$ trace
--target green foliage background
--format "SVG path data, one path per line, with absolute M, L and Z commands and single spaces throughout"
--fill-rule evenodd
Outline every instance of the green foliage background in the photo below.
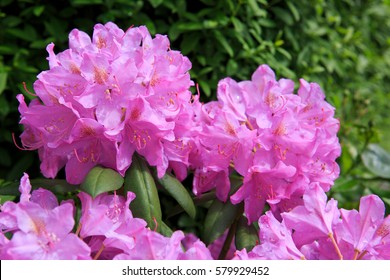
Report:
M 388 102 L 390 91 L 390 0 L 314 0 L 290 1 L 242 0 L 203 0 L 199 1 L 171 0 L 151 0 L 147 1 L 111 0 L 24 1 L 0 0 L 0 184 L 20 179 L 24 171 L 28 171 L 31 177 L 40 177 L 37 153 L 18 150 L 13 143 L 12 134 L 19 135 L 23 129 L 18 125 L 19 117 L 15 96 L 21 92 L 31 99 L 23 88 L 22 82 L 26 82 L 28 90 L 32 91 L 32 85 L 40 71 L 48 69 L 46 45 L 54 41 L 56 54 L 67 48 L 68 34 L 74 27 L 91 34 L 95 23 L 115 22 L 123 30 L 131 26 L 146 25 L 152 34 L 168 34 L 172 49 L 181 50 L 193 63 L 191 74 L 194 81 L 199 84 L 203 101 L 214 99 L 218 80 L 227 76 L 240 80 L 248 80 L 258 65 L 266 63 L 274 69 L 278 78 L 287 77 L 296 81 L 300 78 L 319 83 L 326 93 L 328 101 L 336 107 L 336 116 L 340 119 L 341 125 L 339 136 L 343 149 L 339 162 L 342 173 L 329 195 L 339 199 L 339 206 L 347 208 L 356 207 L 361 195 L 369 193 L 378 193 L 389 207 L 390 203 L 390 154 L 390 106 Z

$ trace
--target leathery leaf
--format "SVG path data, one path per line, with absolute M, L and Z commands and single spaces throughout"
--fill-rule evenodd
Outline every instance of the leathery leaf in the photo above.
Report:
M 123 184 L 124 180 L 122 176 L 115 171 L 111 169 L 98 166 L 96 166 L 90 170 L 86 177 L 84 181 L 80 186 L 81 190 L 91 195 L 93 198 L 104 192 L 113 191 L 119 189 Z
M 235 219 L 238 211 L 238 208 L 229 201 L 224 203 L 216 199 L 211 205 L 207 213 L 204 226 L 203 239 L 206 244 L 210 244 L 223 234 L 228 227 L 231 226 Z
M 259 237 L 258 233 L 256 229 L 253 225 L 249 225 L 247 224 L 247 220 L 246 218 L 242 216 L 238 222 L 235 238 L 235 245 L 237 249 L 238 250 L 242 250 L 244 247 L 248 252 L 252 250 L 252 248 L 258 244 L 259 244 Z
M 160 184 L 178 203 L 189 216 L 194 219 L 196 215 L 196 209 L 195 205 L 191 196 L 187 190 L 181 183 L 179 180 L 172 175 L 168 173 L 167 173 L 161 178 L 157 179 Z
M 140 218 L 144 219 L 152 230 L 156 228 L 158 229 L 162 222 L 162 218 L 161 207 L 157 188 L 153 177 L 148 166 L 143 158 L 135 154 L 134 154 L 131 165 L 125 175 L 125 179 L 124 188 L 125 192 L 130 191 L 136 194 L 136 198 L 130 203 L 130 208 L 134 216 Z

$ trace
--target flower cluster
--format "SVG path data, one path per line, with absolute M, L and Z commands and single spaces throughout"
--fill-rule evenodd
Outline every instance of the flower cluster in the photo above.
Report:
M 303 198 L 305 205 L 298 206 L 288 213 L 282 213 L 282 221 L 277 220 L 270 211 L 259 218 L 259 225 L 261 229 L 259 236 L 260 244 L 249 253 L 244 249 L 236 253 L 235 259 L 293 259 L 326 260 L 346 259 L 350 260 L 365 259 L 373 260 L 382 259 L 390 259 L 390 216 L 384 218 L 385 210 L 384 203 L 375 195 L 368 195 L 361 198 L 359 210 L 352 210 L 338 209 L 336 200 L 332 199 L 327 202 L 327 197 L 318 184 L 313 184 L 306 192 Z
M 0 259 L 66 259 L 70 260 L 87 259 L 187 259 L 212 259 L 210 252 L 201 240 L 194 238 L 188 240 L 182 231 L 177 231 L 169 238 L 147 228 L 144 220 L 133 217 L 129 207 L 130 202 L 134 199 L 134 194 L 129 192 L 126 199 L 118 195 L 102 194 L 93 199 L 86 193 L 79 194 L 82 206 L 80 219 L 76 227 L 74 218 L 75 208 L 71 201 L 63 201 L 60 206 L 55 195 L 48 190 L 40 188 L 31 193 L 31 186 L 27 173 L 22 178 L 20 186 L 21 198 L 19 203 L 7 202 L 1 206 L 0 219 Z M 181 243 L 185 243 L 184 250 Z
M 159 177 L 163 176 L 169 166 L 185 178 L 188 164 L 189 128 L 192 117 L 192 95 L 188 88 L 193 85 L 188 72 L 191 67 L 190 61 L 179 52 L 170 49 L 168 37 L 161 35 L 152 38 L 145 26 L 130 28 L 125 32 L 112 23 L 95 25 L 92 39 L 84 32 L 74 29 L 69 36 L 69 49 L 55 55 L 53 42 L 47 46 L 50 69 L 39 74 L 33 88 L 40 100 L 35 99 L 27 106 L 22 95 L 18 95 L 21 123 L 25 129 L 21 137 L 24 148 L 32 150 L 38 149 L 41 162 L 41 170 L 44 176 L 54 178 L 59 170 L 65 166 L 67 182 L 75 184 L 81 183 L 90 169 L 96 165 L 100 165 L 114 169 L 123 174 L 131 163 L 132 156 L 135 151 L 146 158 L 149 164 L 157 167 Z
M 197 195 L 215 188 L 219 200 L 226 201 L 230 191 L 229 175 L 234 170 L 244 177 L 243 186 L 230 198 L 233 203 L 245 202 L 245 212 L 250 222 L 256 221 L 262 213 L 265 203 L 268 203 L 275 214 L 289 210 L 303 202 L 301 198 L 308 185 L 316 181 L 324 191 L 328 190 L 340 173 L 336 160 L 341 151 L 337 135 L 339 121 L 334 118 L 334 108 L 325 101 L 325 97 L 318 84 L 308 83 L 302 79 L 297 94 L 293 94 L 294 88 L 293 80 L 282 79 L 277 81 L 273 72 L 267 65 L 262 65 L 252 74 L 252 80 L 237 82 L 228 77 L 218 83 L 217 101 L 204 104 L 201 110 L 202 118 L 201 130 L 199 136 L 200 148 L 196 163 L 192 165 L 195 170 L 194 191 Z
M 335 161 L 342 151 L 337 136 L 339 122 L 334 116 L 334 108 L 327 102 L 319 85 L 301 79 L 296 94 L 294 82 L 287 79 L 276 79 L 274 72 L 266 65 L 260 65 L 249 80 L 238 82 L 228 77 L 218 82 L 217 101 L 201 103 L 198 95 L 192 95 L 189 89 L 194 85 L 189 74 L 191 62 L 178 51 L 171 50 L 167 36 L 157 35 L 153 39 L 145 26 L 122 30 L 110 23 L 95 25 L 92 39 L 85 33 L 76 29 L 69 34 L 69 50 L 54 54 L 54 43 L 47 46 L 50 69 L 39 74 L 33 88 L 38 97 L 27 105 L 22 94 L 18 95 L 21 124 L 25 127 L 20 139 L 25 150 L 38 150 L 41 161 L 41 171 L 45 177 L 55 178 L 59 170 L 65 166 L 66 180 L 72 184 L 81 184 L 92 167 L 98 165 L 115 170 L 123 176 L 132 163 L 134 153 L 141 155 L 149 165 L 155 167 L 161 184 L 167 171 L 172 172 L 180 182 L 187 177 L 188 170 L 193 172 L 193 194 L 200 195 L 215 190 L 216 198 L 224 202 L 230 200 L 239 210 L 232 219 L 230 229 L 220 229 L 219 237 L 207 247 L 196 235 L 176 231 L 168 238 L 151 229 L 152 219 L 134 218 L 129 206 L 135 195 L 129 191 L 125 197 L 115 194 L 103 193 L 93 198 L 88 193 L 80 192 L 81 217 L 75 222 L 76 204 L 71 200 L 59 203 L 55 195 L 42 188 L 32 192 L 27 174 L 23 177 L 20 186 L 21 202 L 7 202 L 0 208 L 0 259 L 211 259 L 221 257 L 239 259 L 390 259 L 390 217 L 384 218 L 385 206 L 377 196 L 371 195 L 361 198 L 359 211 L 338 209 L 335 199 L 327 200 L 326 193 L 339 175 L 339 167 Z M 239 215 L 245 216 L 249 225 L 257 220 L 260 227 L 259 244 L 249 251 L 236 249 L 234 242 L 234 223 L 238 222 Z M 178 195 L 172 195 L 172 187 L 168 192 L 178 201 L 193 202 L 185 187 L 178 186 Z M 232 187 L 230 179 L 237 174 L 242 181 L 241 185 Z M 155 184 L 141 184 L 145 189 Z M 263 214 L 266 203 L 270 210 Z

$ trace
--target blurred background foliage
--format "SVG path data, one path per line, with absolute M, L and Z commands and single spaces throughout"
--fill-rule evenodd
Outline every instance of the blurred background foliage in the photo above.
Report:
M 214 99 L 218 80 L 230 76 L 237 80 L 248 80 L 259 65 L 265 63 L 271 66 L 279 78 L 286 77 L 298 82 L 301 77 L 309 81 L 319 83 L 324 90 L 328 101 L 336 107 L 336 116 L 340 119 L 341 125 L 339 136 L 343 151 L 339 161 L 342 174 L 329 194 L 338 199 L 340 207 L 350 208 L 357 207 L 360 196 L 369 193 L 377 193 L 390 208 L 390 106 L 388 100 L 390 96 L 390 0 L 304 0 L 300 1 L 256 0 L 203 0 L 199 1 L 171 0 L 73 0 L 61 1 L 27 0 L 0 0 L 0 176 L 0 183 L 19 180 L 25 170 L 33 178 L 40 177 L 38 153 L 18 150 L 12 140 L 12 133 L 18 136 L 21 132 L 15 96 L 22 91 L 28 99 L 32 98 L 22 86 L 24 81 L 30 91 L 38 73 L 48 68 L 46 45 L 54 41 L 56 54 L 68 47 L 68 33 L 75 27 L 91 35 L 95 23 L 115 22 L 123 30 L 131 26 L 146 25 L 152 34 L 167 34 L 171 42 L 171 48 L 179 50 L 193 62 L 192 79 L 199 84 L 203 102 Z

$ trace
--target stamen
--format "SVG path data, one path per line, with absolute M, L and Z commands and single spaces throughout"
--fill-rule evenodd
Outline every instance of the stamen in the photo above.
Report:
M 353 260 L 357 260 L 358 256 L 359 256 L 360 252 L 357 248 L 356 250 L 355 248 L 354 253 L 355 251 L 354 255 Z
M 131 25 L 126 31 L 122 37 L 123 38 L 127 33 L 130 29 L 134 27 L 134 25 Z
M 343 256 L 334 237 L 332 233 L 330 232 L 328 235 L 329 239 L 330 238 L 335 249 L 337 254 L 338 255 L 340 260 L 343 260 Z
M 154 231 L 156 232 L 158 228 L 158 224 L 156 219 L 157 218 L 153 217 L 153 222 L 154 220 L 155 226 Z
M 254 129 L 252 125 L 248 119 L 245 121 L 245 125 L 251 130 L 255 130 Z
M 77 237 L 78 236 L 79 236 L 82 226 L 82 225 L 83 224 L 79 223 L 75 233 Z
M 79 162 L 80 163 L 84 163 L 85 161 L 84 159 L 84 161 L 79 158 L 78 154 L 76 149 L 74 147 L 74 153 L 76 157 Z
M 357 259 L 357 260 L 361 260 L 367 252 L 366 250 L 362 252 Z
M 200 94 L 199 83 L 196 83 L 196 89 L 199 96 L 200 96 Z
M 93 260 L 97 260 L 105 248 L 104 244 L 102 244 L 99 250 L 94 257 Z
M 33 93 L 28 90 L 25 82 L 22 82 L 24 89 L 27 93 L 35 97 L 37 97 L 37 95 Z
M 29 148 L 23 147 L 23 148 L 18 145 L 15 138 L 15 134 L 13 133 L 12 132 L 12 137 L 14 144 L 19 150 L 26 151 L 32 151 L 36 149 L 33 148 Z

